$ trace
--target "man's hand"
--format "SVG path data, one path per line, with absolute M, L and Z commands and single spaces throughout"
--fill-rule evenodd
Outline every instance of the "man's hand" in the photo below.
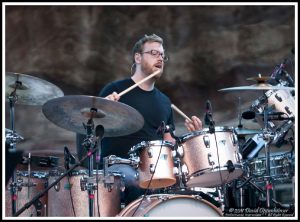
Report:
M 114 101 L 118 101 L 120 99 L 120 95 L 119 97 L 118 93 L 114 92 L 113 93 L 105 97 L 105 99 L 111 100 Z
M 197 117 L 196 116 L 192 116 L 191 119 L 193 121 L 191 121 L 187 119 L 185 121 L 185 125 L 188 131 L 194 131 L 201 130 L 202 128 L 202 124 L 201 120 Z

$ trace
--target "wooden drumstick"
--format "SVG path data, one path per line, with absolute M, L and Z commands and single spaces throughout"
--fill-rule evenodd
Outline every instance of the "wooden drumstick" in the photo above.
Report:
M 178 115 L 179 114 L 186 119 L 190 120 L 191 122 L 192 120 L 180 110 L 179 111 L 179 107 L 178 109 L 174 104 L 171 104 L 171 108 L 175 110 L 177 113 L 178 111 Z
M 151 78 L 160 73 L 161 70 L 158 70 L 156 71 L 150 75 L 140 81 L 136 83 L 130 87 L 124 90 L 118 94 L 120 97 L 126 93 L 130 91 L 139 85 Z

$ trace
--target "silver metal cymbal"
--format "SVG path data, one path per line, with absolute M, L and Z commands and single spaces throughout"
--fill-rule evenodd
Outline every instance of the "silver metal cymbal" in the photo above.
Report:
M 51 99 L 64 96 L 63 91 L 53 84 L 49 82 L 36 77 L 24 74 L 10 72 L 6 72 L 5 77 L 5 91 L 6 101 L 8 101 L 9 96 L 15 93 L 17 97 L 17 103 L 27 105 L 43 105 L 47 101 Z
M 296 89 L 293 87 L 275 86 L 265 83 L 258 83 L 260 84 L 256 84 L 248 86 L 244 86 L 234 87 L 226 88 L 218 90 L 219 91 L 233 91 L 250 90 L 255 90 L 253 91 L 262 90 L 292 90 Z
M 243 135 L 241 136 L 246 135 L 250 135 L 262 133 L 262 130 L 260 129 L 254 129 L 238 128 L 238 127 L 234 129 L 235 133 L 238 135 Z
M 93 96 L 79 95 L 70 95 L 50 100 L 43 105 L 42 110 L 45 116 L 56 125 L 67 130 L 82 134 L 86 134 L 86 130 L 83 124 L 87 124 L 87 122 L 91 117 L 95 127 L 101 124 L 104 128 L 104 137 L 114 137 L 127 135 L 135 132 L 142 128 L 144 124 L 144 119 L 140 113 L 132 107 L 120 102 L 117 102 L 102 98 Z

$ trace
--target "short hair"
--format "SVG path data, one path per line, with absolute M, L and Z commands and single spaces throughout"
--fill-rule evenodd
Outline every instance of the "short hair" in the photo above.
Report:
M 143 49 L 144 44 L 147 42 L 157 42 L 163 45 L 163 39 L 155 34 L 147 35 L 146 33 L 141 39 L 136 42 L 133 48 L 132 53 L 133 63 L 135 63 L 135 53 L 141 53 Z

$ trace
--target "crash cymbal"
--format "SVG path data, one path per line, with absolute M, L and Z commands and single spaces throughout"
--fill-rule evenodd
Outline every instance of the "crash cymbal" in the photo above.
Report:
M 221 89 L 217 91 L 235 91 L 248 90 L 252 90 L 256 91 L 261 90 L 294 90 L 294 87 L 275 86 L 266 83 L 260 83 L 256 84 L 248 86 L 243 86 L 227 88 Z
M 54 98 L 62 97 L 64 94 L 60 88 L 49 82 L 36 77 L 24 74 L 10 72 L 6 72 L 5 79 L 5 92 L 6 100 L 7 102 L 9 97 L 14 91 L 17 96 L 17 103 L 27 105 L 43 105 L 47 101 Z
M 234 129 L 236 134 L 239 135 L 243 136 L 246 135 L 250 135 L 262 133 L 262 130 L 260 129 L 252 129 L 240 128 L 238 127 Z
M 104 126 L 104 137 L 114 137 L 127 135 L 135 132 L 142 128 L 144 124 L 144 120 L 141 114 L 133 108 L 123 103 L 109 100 L 100 97 L 81 95 L 70 95 L 50 100 L 43 105 L 42 110 L 45 116 L 56 125 L 67 130 L 82 134 L 86 134 L 86 130 L 83 125 L 92 117 L 94 124 L 94 128 L 99 125 Z

